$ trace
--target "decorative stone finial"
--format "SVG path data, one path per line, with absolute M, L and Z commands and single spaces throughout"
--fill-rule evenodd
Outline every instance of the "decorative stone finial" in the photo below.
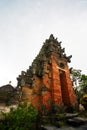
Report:
M 54 37 L 52 33 L 49 38 L 50 40 L 54 40 Z

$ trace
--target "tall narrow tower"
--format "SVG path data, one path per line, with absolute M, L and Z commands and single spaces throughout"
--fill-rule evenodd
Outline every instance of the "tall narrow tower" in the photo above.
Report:
M 31 93 L 31 101 L 34 106 L 39 109 L 39 107 L 43 105 L 44 106 L 48 108 L 50 108 L 53 102 L 54 103 L 57 105 L 59 105 L 64 104 L 62 105 L 66 106 L 70 105 L 75 106 L 76 102 L 75 94 L 74 93 L 71 80 L 70 78 L 70 74 L 68 64 L 70 61 L 71 56 L 69 56 L 67 57 L 65 53 L 65 49 L 61 47 L 61 42 L 57 42 L 59 41 L 53 37 L 55 36 L 51 35 L 50 35 L 49 39 L 46 40 L 41 49 L 39 53 L 32 63 L 32 64 L 27 71 L 23 73 L 17 78 L 18 80 L 18 85 L 22 86 L 23 90 L 27 85 L 27 92 L 25 92 L 25 97 L 29 90 L 31 87 L 32 92 Z M 28 95 L 27 97 L 29 98 Z

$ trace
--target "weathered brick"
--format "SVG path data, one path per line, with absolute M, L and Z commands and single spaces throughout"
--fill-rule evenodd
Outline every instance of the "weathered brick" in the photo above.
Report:
M 23 90 L 25 93 L 25 95 L 23 95 L 23 100 L 27 100 L 31 97 L 31 103 L 38 109 L 43 105 L 49 108 L 50 107 L 51 109 L 52 103 L 52 102 L 56 103 L 58 105 L 63 104 L 66 106 L 71 105 L 75 106 L 76 102 L 76 100 L 70 77 L 69 66 L 68 68 L 68 63 L 70 60 L 70 58 L 65 55 L 64 50 L 61 46 L 59 42 L 51 35 L 49 39 L 47 40 L 46 41 L 42 47 L 42 48 L 39 54 L 33 62 L 32 65 L 25 75 L 24 79 L 25 83 L 25 86 L 23 86 Z M 33 79 L 33 82 L 31 82 L 31 89 L 32 87 L 31 95 L 30 97 L 27 93 L 30 92 L 29 88 L 25 89 L 26 87 L 26 79 L 27 75 L 30 75 L 29 81 L 31 79 Z M 27 83 L 30 83 L 30 82 L 27 81 Z M 23 79 L 22 75 L 21 78 L 22 79 Z M 34 69 L 34 74 L 33 72 Z

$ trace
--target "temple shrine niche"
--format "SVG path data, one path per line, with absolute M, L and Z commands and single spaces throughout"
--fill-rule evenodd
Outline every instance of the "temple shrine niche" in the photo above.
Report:
M 55 37 L 51 34 L 49 38 L 44 43 L 39 53 L 35 59 L 33 61 L 31 66 L 25 71 L 27 72 L 22 71 L 21 75 L 17 78 L 18 82 L 18 87 L 21 86 L 22 88 L 22 101 L 26 101 L 33 104 L 37 109 L 40 109 L 42 106 L 49 109 L 52 107 L 52 103 L 54 103 L 59 106 L 63 104 L 65 106 L 72 105 L 74 108 L 76 104 L 76 99 L 72 85 L 72 83 L 70 77 L 70 73 L 68 65 L 68 62 L 72 62 L 70 60 L 72 56 L 66 56 L 65 52 L 65 48 L 62 48 L 61 46 L 61 42 L 58 42 L 57 38 L 53 38 Z

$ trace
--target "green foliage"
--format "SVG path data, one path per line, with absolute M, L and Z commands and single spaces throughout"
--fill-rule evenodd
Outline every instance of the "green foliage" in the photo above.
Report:
M 83 89 L 80 89 L 84 92 L 82 93 L 87 93 L 87 75 L 83 74 L 82 73 L 81 79 L 81 83 L 82 81 L 81 88 Z
M 53 102 L 52 105 L 52 113 L 57 114 L 61 114 L 66 112 L 66 106 L 65 108 L 64 104 L 58 105 Z
M 12 109 L 11 108 L 10 113 L 3 113 L 3 114 L 5 117 L 5 121 L 4 122 L 0 122 L 0 127 L 4 129 L 2 130 L 32 130 L 30 129 L 35 130 L 35 125 L 36 127 L 35 122 L 36 124 L 37 114 L 38 114 L 36 110 L 32 105 L 27 105 L 25 102 L 23 105 L 19 104 L 17 108 L 18 109 Z
M 87 93 L 87 75 L 83 74 L 81 74 L 81 70 L 77 69 L 75 69 L 71 68 L 70 70 L 71 74 L 71 78 L 73 83 L 74 89 L 78 102 L 79 105 L 80 101 L 80 100 L 83 95 Z
M 84 107 L 86 111 L 87 109 L 87 94 L 84 94 L 80 100 L 80 102 Z
M 78 86 L 80 81 L 81 81 L 81 70 L 77 69 L 75 69 L 71 68 L 70 70 L 72 82 L 73 82 L 73 86 L 77 86 L 76 87 Z
M 74 89 L 77 95 L 78 95 L 78 92 L 81 92 L 81 96 L 83 92 L 83 94 L 87 92 L 87 75 L 81 73 L 81 70 L 77 69 L 75 69 L 71 68 L 70 70 L 72 82 L 73 82 Z

